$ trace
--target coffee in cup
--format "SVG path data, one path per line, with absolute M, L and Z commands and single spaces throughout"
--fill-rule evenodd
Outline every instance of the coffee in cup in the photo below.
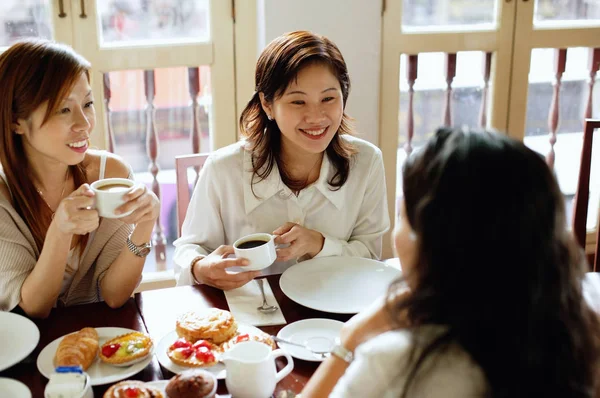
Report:
M 246 258 L 250 263 L 242 268 L 245 271 L 261 270 L 268 267 L 275 262 L 277 255 L 274 240 L 274 236 L 266 233 L 256 233 L 241 238 L 235 241 L 233 245 L 235 254 L 237 258 Z
M 131 180 L 123 178 L 108 178 L 106 179 L 98 180 L 91 184 L 91 188 L 95 194 L 95 207 L 101 217 L 108 218 L 119 218 L 124 217 L 132 213 L 133 210 L 122 214 L 116 215 L 114 212 L 118 207 L 125 203 L 124 194 L 130 190 L 135 183 Z

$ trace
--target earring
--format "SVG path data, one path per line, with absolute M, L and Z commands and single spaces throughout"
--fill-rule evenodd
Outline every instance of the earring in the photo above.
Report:
M 274 119 L 269 115 L 267 115 L 268 120 L 271 121 Z

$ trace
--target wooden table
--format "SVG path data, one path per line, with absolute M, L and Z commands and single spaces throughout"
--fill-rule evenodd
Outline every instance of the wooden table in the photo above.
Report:
M 49 317 L 42 320 L 34 320 L 40 331 L 40 341 L 32 353 L 24 360 L 10 368 L 0 372 L 0 377 L 6 377 L 16 379 L 22 382 L 30 388 L 34 398 L 43 397 L 45 387 L 48 381 L 37 369 L 36 360 L 41 350 L 55 339 L 85 327 L 122 327 L 147 332 L 135 301 L 132 297 L 121 309 L 112 309 L 104 303 L 99 303 L 53 309 Z M 144 370 L 130 378 L 144 381 L 163 380 L 161 369 L 155 356 L 151 362 Z M 101 398 L 110 385 L 102 385 L 93 388 L 95 397 Z M 3 345 L 11 342 L 2 342 Z
M 170 288 L 143 292 L 135 296 L 146 327 L 151 337 L 157 342 L 165 335 L 174 330 L 177 316 L 183 312 L 213 307 L 224 309 L 229 309 L 223 291 L 205 285 Z M 350 315 L 331 314 L 307 308 L 294 302 L 284 295 L 279 286 L 280 275 L 273 275 L 267 277 L 271 287 L 288 324 L 299 320 L 311 318 L 326 318 L 344 321 L 349 319 Z M 277 384 L 276 392 L 290 390 L 296 393 L 300 393 L 302 389 L 319 364 L 318 362 L 310 362 L 294 358 L 294 368 L 292 372 Z M 284 325 L 260 327 L 260 329 L 270 334 L 276 334 Z M 227 393 L 224 381 L 219 381 L 218 394 Z M 285 359 L 279 358 L 277 364 L 279 370 L 285 366 Z M 171 372 L 163 368 L 163 373 L 167 380 L 174 375 Z

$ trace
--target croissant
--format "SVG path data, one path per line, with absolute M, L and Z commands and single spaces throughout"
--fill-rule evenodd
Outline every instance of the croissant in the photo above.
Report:
M 68 335 L 63 338 L 58 347 L 54 357 L 54 366 L 75 366 L 80 365 L 86 371 L 94 360 L 98 351 L 99 341 L 97 331 L 93 328 L 88 327 L 76 332 Z

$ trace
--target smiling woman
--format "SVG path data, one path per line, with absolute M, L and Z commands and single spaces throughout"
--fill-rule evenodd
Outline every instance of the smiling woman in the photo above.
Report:
M 370 143 L 354 137 L 349 116 L 344 112 L 350 89 L 350 80 L 344 58 L 335 44 L 325 37 L 305 31 L 289 33 L 275 39 L 264 49 L 257 62 L 255 77 L 256 91 L 241 114 L 239 131 L 245 139 L 212 153 L 203 167 L 182 227 L 182 237 L 175 242 L 175 262 L 180 285 L 200 281 L 226 290 L 239 287 L 258 275 L 258 272 L 229 273 L 226 267 L 247 265 L 246 259 L 226 259 L 233 251 L 231 244 L 241 237 L 258 232 L 276 235 L 277 262 L 262 272 L 266 274 L 282 272 L 295 261 L 316 257 L 348 255 L 377 259 L 381 254 L 382 236 L 389 228 L 382 157 L 379 149 Z
M 69 47 L 48 41 L 23 41 L 13 45 L 0 56 L 0 83 L 3 88 L 0 104 L 0 246 L 0 310 L 12 310 L 17 306 L 30 316 L 47 316 L 54 305 L 67 305 L 105 300 L 112 307 L 120 306 L 128 299 L 139 281 L 144 262 L 143 243 L 148 241 L 159 209 L 158 199 L 142 185 L 136 185 L 125 194 L 125 203 L 116 211 L 114 219 L 100 218 L 95 207 L 95 195 L 88 184 L 106 177 L 131 178 L 130 167 L 108 152 L 89 150 L 89 138 L 95 126 L 95 109 L 89 79 L 90 63 Z

